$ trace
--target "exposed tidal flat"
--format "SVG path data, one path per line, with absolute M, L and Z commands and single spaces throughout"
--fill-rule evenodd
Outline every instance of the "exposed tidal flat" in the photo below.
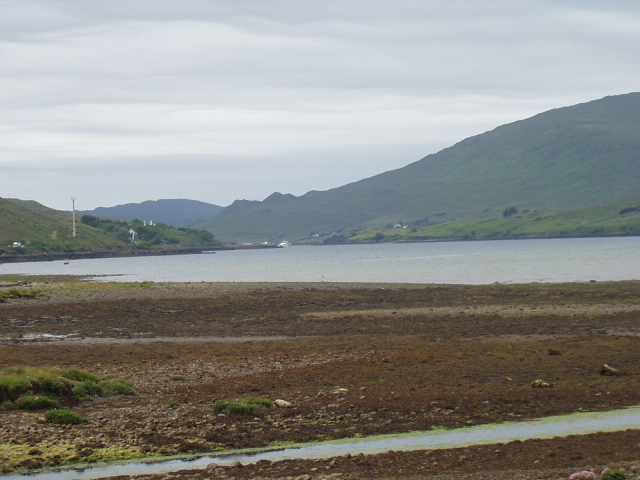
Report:
M 128 458 L 148 458 L 289 445 L 293 443 L 445 429 L 531 419 L 587 411 L 605 411 L 640 404 L 639 345 L 640 281 L 530 284 L 446 285 L 361 283 L 252 283 L 94 282 L 35 275 L 18 288 L 39 291 L 35 298 L 8 298 L 0 306 L 0 367 L 79 368 L 103 378 L 115 376 L 133 381 L 136 396 L 92 396 L 67 406 L 88 420 L 82 425 L 57 425 L 44 421 L 45 410 L 0 410 L 0 456 L 5 471 Z M 374 455 L 343 454 L 329 459 L 266 461 L 240 468 L 228 466 L 143 478 L 297 478 L 324 478 L 335 473 L 350 478 L 422 478 L 427 475 L 504 477 L 555 478 L 590 465 L 627 464 L 640 458 L 638 430 L 430 451 L 381 453 Z M 264 402 L 247 414 L 215 411 L 216 401 L 246 402 L 253 398 L 271 401 L 282 398 L 292 406 L 279 408 Z M 605 363 L 618 370 L 615 375 L 600 374 Z M 553 387 L 532 388 L 533 381 L 541 380 Z

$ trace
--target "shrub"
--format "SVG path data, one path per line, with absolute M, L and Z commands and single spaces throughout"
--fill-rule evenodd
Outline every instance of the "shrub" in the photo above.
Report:
M 45 396 L 34 396 L 28 395 L 19 398 L 15 403 L 18 409 L 27 410 L 50 409 L 60 407 L 60 402 L 56 399 Z
M 506 208 L 503 212 L 503 217 L 508 218 L 506 217 L 510 217 L 518 213 L 519 209 L 514 206 L 513 206 Z
M 620 208 L 619 214 L 622 215 L 626 213 L 628 213 L 638 211 L 638 207 L 625 207 L 621 209 Z
M 87 418 L 77 413 L 70 410 L 58 409 L 54 409 L 49 411 L 45 414 L 45 418 L 48 423 L 61 424 L 83 424 L 88 422 Z
M 626 480 L 627 476 L 625 472 L 619 469 L 611 469 L 609 468 L 602 471 L 601 478 L 603 480 Z

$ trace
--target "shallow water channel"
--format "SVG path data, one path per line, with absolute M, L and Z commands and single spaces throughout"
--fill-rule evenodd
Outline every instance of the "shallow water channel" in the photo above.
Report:
M 237 460 L 245 464 L 265 459 L 272 461 L 291 459 L 318 459 L 350 454 L 373 454 L 386 452 L 390 450 L 400 451 L 444 449 L 482 444 L 503 443 L 512 441 L 602 432 L 622 431 L 628 429 L 640 429 L 640 405 L 607 412 L 589 412 L 543 418 L 537 420 L 484 425 L 448 430 L 437 430 L 394 435 L 374 436 L 356 439 L 347 439 L 307 444 L 279 450 L 228 453 L 187 459 L 177 459 L 162 461 L 142 461 L 95 466 L 80 470 L 65 470 L 31 474 L 0 476 L 9 480 L 25 479 L 36 480 L 57 480 L 90 479 L 120 475 L 136 475 L 168 472 L 189 469 L 203 469 L 209 464 L 228 465 Z

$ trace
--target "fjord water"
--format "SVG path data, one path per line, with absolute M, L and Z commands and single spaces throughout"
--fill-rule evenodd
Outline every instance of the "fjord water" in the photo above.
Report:
M 371 282 L 471 284 L 544 282 L 601 281 L 640 279 L 640 237 L 550 239 L 376 244 L 368 245 L 298 246 L 287 248 L 218 251 L 214 254 L 206 254 L 74 260 L 67 265 L 62 261 L 0 264 L 0 274 L 67 274 L 96 276 L 96 280 L 108 281 L 315 282 Z

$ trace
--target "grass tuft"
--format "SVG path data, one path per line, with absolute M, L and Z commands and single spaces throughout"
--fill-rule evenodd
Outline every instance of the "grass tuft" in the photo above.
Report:
M 60 403 L 57 399 L 46 396 L 37 396 L 28 395 L 19 398 L 15 403 L 17 408 L 23 410 L 29 410 L 50 409 L 59 407 Z
M 218 414 L 224 413 L 227 414 L 237 414 L 244 415 L 253 413 L 257 409 L 257 405 L 254 405 L 242 402 L 227 401 L 223 400 L 218 400 L 214 405 L 214 412 Z
M 87 418 L 77 413 L 70 410 L 60 409 L 54 409 L 49 411 L 45 414 L 45 418 L 48 423 L 71 425 L 83 424 L 88 422 Z
M 251 397 L 247 399 L 246 403 L 251 404 L 258 406 L 270 407 L 273 405 L 273 401 L 268 399 L 257 397 Z
M 100 383 L 100 388 L 101 386 L 103 396 L 111 396 L 124 395 L 126 396 L 135 395 L 133 387 L 133 382 L 121 378 L 115 377 L 104 381 Z
M 61 370 L 25 367 L 9 367 L 0 373 L 0 409 L 6 410 L 16 408 L 30 410 L 34 409 L 58 407 L 62 404 L 74 404 L 86 397 L 94 396 L 134 395 L 133 383 L 125 379 L 114 377 L 100 381 L 96 375 L 90 372 L 79 369 L 73 369 Z

